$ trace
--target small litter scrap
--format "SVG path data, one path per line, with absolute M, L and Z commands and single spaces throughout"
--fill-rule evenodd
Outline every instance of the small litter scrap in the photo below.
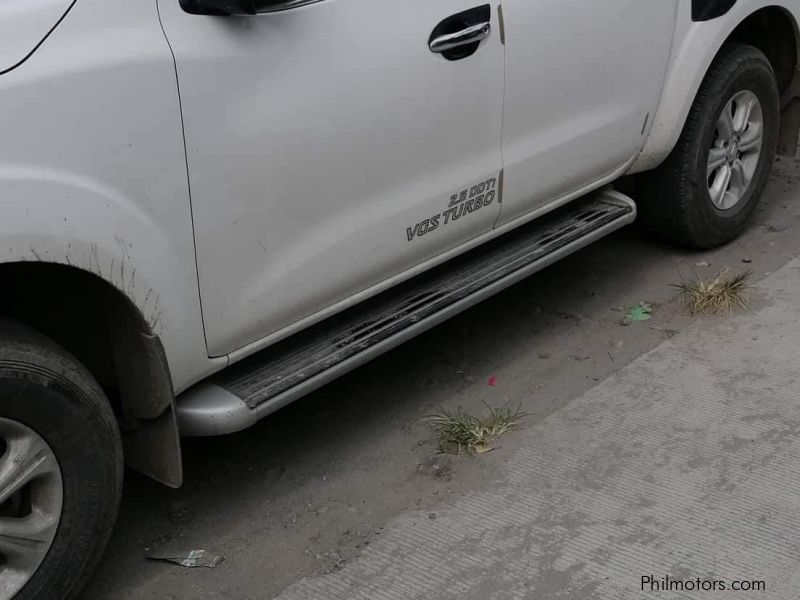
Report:
M 169 562 L 188 568 L 205 567 L 210 568 L 214 568 L 223 562 L 224 557 L 214 554 L 202 549 L 198 549 L 185 552 L 151 552 L 146 555 L 147 559 Z
M 639 304 L 629 309 L 627 315 L 627 319 L 634 322 L 650 320 L 653 314 L 653 307 L 651 303 L 647 302 L 640 302 Z

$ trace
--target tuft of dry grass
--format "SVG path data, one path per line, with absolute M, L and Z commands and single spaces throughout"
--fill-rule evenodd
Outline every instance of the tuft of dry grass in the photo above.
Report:
M 673 284 L 682 294 L 692 314 L 729 314 L 736 308 L 746 308 L 748 301 L 749 280 L 752 272 L 733 273 L 728 270 L 722 270 L 712 279 L 703 279 L 697 276 L 696 280 L 691 282 L 683 281 L 678 284 Z
M 427 418 L 436 433 L 439 451 L 460 455 L 467 453 L 472 455 L 485 453 L 493 449 L 492 444 L 501 435 L 518 428 L 526 415 L 518 409 L 513 410 L 507 406 L 496 408 L 487 405 L 489 411 L 487 416 L 480 418 L 463 412 L 460 407 L 454 412 L 443 409 L 437 414 Z

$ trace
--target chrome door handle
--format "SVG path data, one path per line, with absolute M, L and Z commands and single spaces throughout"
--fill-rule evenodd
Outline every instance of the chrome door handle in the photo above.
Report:
M 435 53 L 440 53 L 459 48 L 467 45 L 476 43 L 488 38 L 491 32 L 491 22 L 485 22 L 467 27 L 460 31 L 453 33 L 441 35 L 431 39 L 429 43 L 430 50 Z

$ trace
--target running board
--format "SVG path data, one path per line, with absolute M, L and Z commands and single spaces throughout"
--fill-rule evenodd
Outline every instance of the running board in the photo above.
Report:
M 223 435 L 244 429 L 283 406 L 553 263 L 634 220 L 637 211 L 632 199 L 612 190 L 605 190 L 570 204 L 510 233 L 481 246 L 434 269 L 307 329 L 233 365 L 177 397 L 177 413 L 180 432 L 185 436 Z

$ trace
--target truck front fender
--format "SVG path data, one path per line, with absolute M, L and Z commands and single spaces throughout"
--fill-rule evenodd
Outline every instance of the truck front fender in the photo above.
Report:
M 155 477 L 173 484 L 179 482 L 179 447 L 170 408 L 172 397 L 226 363 L 208 358 L 203 327 L 194 250 L 194 240 L 178 88 L 174 62 L 159 22 L 156 2 L 110 2 L 106 0 L 78 0 L 31 58 L 0 76 L 0 267 L 17 274 L 25 261 L 45 265 L 36 273 L 73 274 L 92 274 L 86 286 L 99 279 L 142 319 L 127 337 L 114 337 L 115 355 L 147 353 L 151 364 L 167 364 L 152 388 L 136 387 L 150 378 L 143 369 L 136 369 L 142 381 L 121 381 L 129 400 L 122 400 L 121 421 L 140 419 L 147 427 L 130 427 L 126 442 L 126 459 Z M 26 279 L 5 279 L 1 284 L 25 285 Z M 11 2 L 21 10 L 34 10 L 24 2 Z M 116 364 L 116 375 L 126 370 Z
M 62 172 L 7 165 L 0 167 L 0 215 L 0 263 L 35 262 L 56 263 L 82 270 L 101 278 L 125 296 L 163 346 L 176 387 L 180 390 L 193 383 L 208 362 L 202 328 L 190 228 L 183 224 L 184 234 L 156 220 L 141 203 L 100 182 Z
M 30 298 L 29 290 L 13 289 L 21 281 L 35 286 L 37 292 L 52 298 L 52 311 L 60 313 L 59 318 L 103 322 L 100 327 L 108 332 L 108 346 L 97 344 L 113 356 L 114 394 L 128 465 L 168 485 L 177 486 L 182 482 L 180 443 L 175 417 L 172 372 L 177 374 L 179 385 L 186 385 L 209 365 L 203 337 L 192 258 L 170 234 L 135 202 L 116 191 L 75 175 L 8 166 L 0 169 L 0 215 L 0 267 L 5 283 L 12 288 L 4 290 L 4 304 Z M 71 289 L 78 288 L 92 306 L 103 307 L 95 317 L 86 318 L 83 310 L 74 311 L 75 302 L 58 303 L 70 296 L 56 287 L 65 281 L 72 281 Z M 92 346 L 101 339 L 73 340 L 63 341 L 69 350 Z M 10 273 L 26 273 L 26 278 L 5 277 Z M 42 317 L 34 315 L 30 324 L 36 325 Z M 50 310 L 46 301 L 35 303 Z M 93 326 L 76 331 L 91 331 Z

